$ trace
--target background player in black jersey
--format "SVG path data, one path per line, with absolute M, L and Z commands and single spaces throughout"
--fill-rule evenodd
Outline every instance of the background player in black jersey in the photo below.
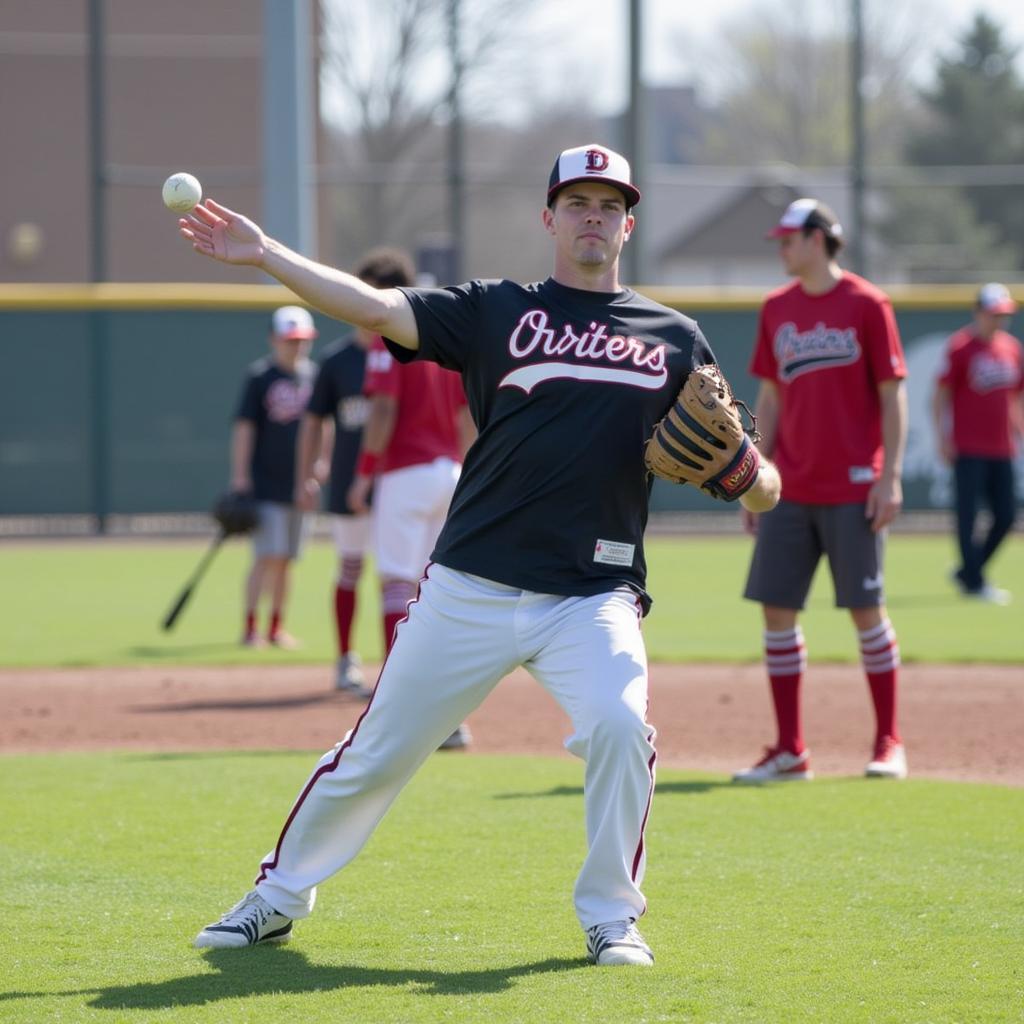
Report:
M 584 793 L 587 851 L 572 897 L 590 959 L 598 965 L 651 965 L 654 956 L 635 925 L 647 906 L 640 888 L 646 864 L 645 830 L 654 789 L 654 729 L 647 721 L 647 665 L 640 622 L 649 607 L 643 541 L 650 485 L 643 463 L 643 447 L 691 370 L 715 359 L 696 322 L 619 284 L 619 255 L 634 226 L 633 208 L 640 198 L 625 158 L 597 144 L 563 151 L 551 171 L 541 220 L 554 245 L 554 275 L 543 282 L 479 281 L 444 289 L 375 289 L 352 276 L 309 261 L 268 237 L 253 222 L 207 199 L 178 224 L 196 252 L 226 262 L 259 266 L 324 312 L 382 334 L 396 360 L 426 358 L 459 372 L 479 435 L 468 453 L 444 528 L 364 714 L 346 738 L 323 756 L 295 803 L 276 844 L 260 864 L 255 888 L 194 940 L 199 947 L 238 947 L 290 938 L 293 920 L 310 914 L 318 885 L 354 858 L 403 786 L 444 737 L 517 665 L 522 665 L 553 695 L 572 721 L 565 747 L 585 762 Z M 741 503 L 751 511 L 766 511 L 778 502 L 779 478 L 767 461 Z
M 251 493 L 259 502 L 259 523 L 253 538 L 253 561 L 245 582 L 245 621 L 242 644 L 257 647 L 264 641 L 257 629 L 258 606 L 264 594 L 269 597 L 270 611 L 265 641 L 287 649 L 297 642 L 283 627 L 289 585 L 290 565 L 301 552 L 303 515 L 294 503 L 295 449 L 299 424 L 313 387 L 317 366 L 307 357 L 317 333 L 310 312 L 298 306 L 286 306 L 273 311 L 269 341 L 272 354 L 249 366 L 231 435 L 231 488 L 241 493 Z
M 377 335 L 359 326 L 327 347 L 299 434 L 296 480 L 296 503 L 306 511 L 314 511 L 325 475 L 319 459 L 326 435 L 334 434 L 329 470 L 330 484 L 328 502 L 338 560 L 334 592 L 334 606 L 338 653 L 334 687 L 361 697 L 369 697 L 358 653 L 352 647 L 352 631 L 357 605 L 357 590 L 370 540 L 370 518 L 364 510 L 353 510 L 346 497 L 354 478 L 370 401 L 363 395 L 367 353 Z M 377 288 L 390 288 L 413 284 L 414 270 L 410 257 L 400 250 L 381 247 L 366 253 L 355 269 L 355 277 Z

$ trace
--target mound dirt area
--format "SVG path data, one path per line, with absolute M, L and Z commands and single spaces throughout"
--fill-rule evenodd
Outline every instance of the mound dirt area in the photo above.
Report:
M 0 750 L 7 753 L 99 750 L 328 749 L 356 723 L 365 703 L 334 691 L 327 666 L 268 667 L 169 667 L 7 671 L 0 673 Z M 1024 671 L 1019 666 L 904 666 L 901 685 L 901 720 L 912 776 L 1024 785 Z M 652 665 L 650 719 L 658 730 L 659 765 L 727 773 L 752 764 L 773 734 L 768 690 L 761 666 L 661 665 Z M 818 775 L 860 775 L 870 752 L 873 723 L 866 684 L 859 670 L 849 666 L 812 666 L 805 681 L 805 729 Z M 568 720 L 552 699 L 525 671 L 508 676 L 468 720 L 473 736 L 471 754 L 516 753 L 564 754 L 561 743 L 569 731 Z

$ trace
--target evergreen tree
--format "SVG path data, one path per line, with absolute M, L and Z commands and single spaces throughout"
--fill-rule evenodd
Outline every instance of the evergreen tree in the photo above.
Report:
M 911 139 L 907 149 L 910 161 L 918 166 L 959 165 L 993 168 L 1007 164 L 1006 173 L 994 179 L 1000 184 L 964 184 L 963 193 L 981 223 L 991 226 L 999 240 L 1018 244 L 1024 236 L 1024 178 L 1012 184 L 1009 180 L 1024 164 L 1024 86 L 1015 68 L 1016 49 L 1005 41 L 1000 26 L 980 12 L 958 44 L 958 51 L 938 63 L 935 86 L 920 93 L 929 117 L 925 124 Z

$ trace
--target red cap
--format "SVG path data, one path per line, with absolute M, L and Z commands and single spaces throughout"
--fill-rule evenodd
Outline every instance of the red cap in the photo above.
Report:
M 992 282 L 984 285 L 979 292 L 977 300 L 977 308 L 998 315 L 1012 314 L 1017 311 L 1018 306 L 1005 286 L 999 283 Z

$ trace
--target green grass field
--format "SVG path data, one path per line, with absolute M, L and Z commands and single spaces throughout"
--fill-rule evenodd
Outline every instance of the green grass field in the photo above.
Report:
M 857 779 L 823 779 L 810 786 L 737 789 L 712 776 L 663 771 L 648 833 L 650 861 L 645 888 L 651 908 L 642 925 L 658 959 L 653 970 L 588 968 L 570 898 L 583 847 L 581 769 L 570 760 L 435 756 L 411 783 L 358 859 L 322 887 L 317 910 L 287 947 L 204 953 L 189 948 L 193 933 L 243 893 L 314 759 L 307 754 L 135 755 L 12 757 L 2 761 L 0 870 L 5 884 L 0 1020 L 148 1022 L 484 1022 L 640 1024 L 647 1022 L 893 1022 L 1003 1022 L 1021 1020 L 1024 986 L 1020 965 L 1024 938 L 1024 792 L 1007 788 L 917 781 L 896 785 Z
M 201 542 L 146 543 L 114 541 L 0 546 L 0 665 L 18 666 L 327 661 L 333 657 L 331 612 L 334 553 L 328 541 L 312 543 L 296 570 L 289 626 L 306 644 L 300 652 L 248 651 L 239 648 L 241 587 L 249 556 L 246 544 L 234 541 L 221 551 L 173 632 L 163 634 L 158 625 L 205 548 Z M 656 602 L 644 628 L 653 661 L 755 661 L 762 657 L 758 606 L 739 599 L 751 547 L 746 537 L 652 539 L 648 544 L 649 588 Z M 896 535 L 890 541 L 887 571 L 888 602 L 905 661 L 962 662 L 1024 662 L 1019 606 L 1000 608 L 964 600 L 954 593 L 945 576 L 954 555 L 949 537 Z M 831 583 L 823 564 L 803 622 L 811 656 L 817 660 L 854 661 L 858 655 L 848 616 L 832 607 Z M 358 647 L 367 659 L 378 659 L 381 648 L 376 585 L 372 573 L 365 573 L 362 588 L 362 614 L 357 624 Z M 998 554 L 992 578 L 1024 599 L 1024 543 L 1013 537 Z

